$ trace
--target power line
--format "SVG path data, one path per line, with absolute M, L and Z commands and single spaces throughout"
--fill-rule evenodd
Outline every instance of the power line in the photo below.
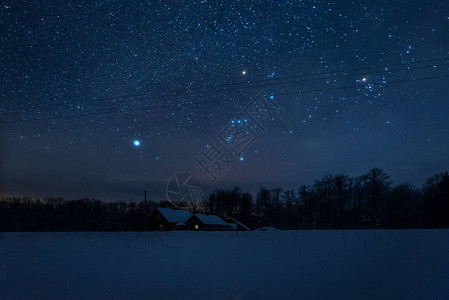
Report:
M 257 83 L 266 82 L 277 81 L 296 78 L 298 79 L 311 77 L 319 75 L 330 75 L 334 74 L 352 72 L 357 71 L 370 70 L 376 73 L 380 71 L 373 71 L 376 69 L 382 69 L 394 67 L 399 66 L 407 66 L 420 64 L 425 63 L 431 63 L 441 61 L 448 61 L 449 57 L 444 58 L 429 60 L 416 61 L 408 64 L 404 63 L 399 63 L 384 65 L 365 67 L 353 68 L 344 70 L 326 71 L 306 74 L 286 76 L 283 77 L 269 78 L 245 82 L 236 82 L 227 84 L 217 85 L 211 85 L 208 87 L 225 87 L 231 85 L 237 85 L 247 83 Z M 399 71 L 397 70 L 383 70 L 384 72 L 395 71 Z M 295 81 L 297 82 L 310 81 L 308 80 L 302 80 L 300 81 Z M 200 89 L 204 89 L 205 87 L 200 88 L 196 88 L 193 90 Z M 324 77 L 320 79 L 326 79 L 330 77 Z M 178 90 L 189 90 L 188 88 Z M 348 76 L 352 76 L 352 74 L 347 74 Z M 398 69 L 401 70 L 406 70 L 404 69 Z
M 267 84 L 238 87 L 238 89 L 250 88 L 271 86 L 281 84 L 299 83 L 302 82 L 307 81 L 307 82 L 319 80 L 334 80 L 338 78 L 346 77 L 350 77 L 362 75 L 367 75 L 366 72 L 354 74 L 347 74 L 348 71 L 345 70 L 346 74 L 332 77 L 314 78 L 307 80 L 295 80 L 287 82 L 277 83 L 269 83 Z M 400 71 L 405 70 L 409 71 L 418 69 L 439 67 L 449 65 L 447 64 L 440 64 L 442 65 L 421 66 L 412 68 L 408 67 L 405 69 L 387 70 L 377 71 L 377 73 L 383 73 L 387 72 L 388 73 Z M 185 93 L 183 94 L 174 94 L 171 96 L 192 95 L 196 93 Z M 95 114 L 97 113 L 88 113 L 84 114 L 76 114 L 82 116 L 91 114 Z M 121 101 L 113 103 L 114 104 L 120 104 L 120 102 L 125 102 L 125 100 Z M 171 107 L 171 105 L 167 105 L 160 108 Z M 30 111 L 27 113 L 40 112 L 40 111 Z M 98 114 L 103 114 L 108 112 L 99 112 Z M 57 119 L 61 116 L 53 116 Z M 48 117 L 43 119 L 49 119 L 53 117 Z M 34 120 L 38 120 L 38 118 L 32 118 Z M 32 119 L 24 120 L 22 121 L 27 121 Z M 168 96 L 170 94 L 165 94 Z M 3 114 L 3 116 L 8 114 Z M 47 109 L 50 110 L 52 109 Z M 16 121 L 11 121 L 14 122 Z
M 190 88 L 176 89 L 168 92 L 156 93 L 147 93 L 131 94 L 119 96 L 99 98 L 98 101 L 102 102 L 110 100 L 122 99 L 111 104 L 118 104 L 129 101 L 136 97 L 161 96 L 174 97 L 195 95 L 207 92 L 207 88 L 217 89 L 218 88 L 226 88 L 234 86 L 231 90 L 239 90 L 260 87 L 273 86 L 281 84 L 285 84 L 305 82 L 324 80 L 329 80 L 346 77 L 364 75 L 365 72 L 354 74 L 347 74 L 350 72 L 368 70 L 370 70 L 375 73 L 388 73 L 402 71 L 407 71 L 428 68 L 432 68 L 436 65 L 430 65 L 410 67 L 412 65 L 417 65 L 425 63 L 431 63 L 441 61 L 447 62 L 448 58 L 418 61 L 409 64 L 399 63 L 395 64 L 356 68 L 344 70 L 313 73 L 274 78 L 270 78 L 252 81 L 227 83 L 228 84 L 210 85 L 207 87 Z M 24 112 L 31 113 L 39 113 L 43 111 L 50 111 L 60 109 L 60 105 L 56 105 L 59 107 L 53 106 L 46 106 L 42 108 L 31 107 L 38 110 L 29 111 L 23 109 L 19 109 L 0 114 L 0 117 L 8 115 L 20 114 Z M 325 77 L 306 79 L 318 75 L 328 75 Z M 399 69 L 391 69 L 389 68 L 400 66 L 406 67 Z M 281 82 L 280 81 L 294 78 L 298 78 L 295 80 Z M 254 85 L 254 83 L 260 83 L 260 85 Z M 442 64 L 438 66 L 443 66 L 448 64 Z M 377 69 L 382 69 L 384 70 L 374 71 Z M 344 73 L 341 75 L 335 75 L 340 73 Z M 93 103 L 97 105 L 101 103 Z M 245 86 L 238 86 L 240 85 L 247 85 Z
M 320 92 L 324 91 L 337 90 L 347 89 L 360 88 L 364 86 L 358 85 L 354 85 L 356 86 L 335 87 L 324 89 L 319 89 L 302 91 L 294 92 L 289 92 L 277 94 L 277 96 L 281 96 L 297 94 L 302 94 Z M 373 84 L 371 85 L 380 85 L 397 84 L 411 82 L 415 82 L 429 80 L 441 79 L 445 78 L 449 78 L 449 74 L 447 75 L 443 75 L 430 77 L 416 78 L 403 80 L 391 81 L 390 82 Z
M 146 111 L 163 109 L 170 108 L 176 108 L 193 106 L 207 104 L 224 103 L 234 101 L 233 99 L 221 99 L 219 100 L 203 101 L 184 103 L 171 104 L 155 106 L 142 107 L 137 110 L 132 110 L 124 112 L 126 113 L 135 113 L 137 112 L 142 113 L 142 110 L 146 110 Z M 108 114 L 120 112 L 121 109 L 117 110 L 108 110 L 97 112 L 81 114 L 69 115 L 56 116 L 44 118 L 36 118 L 25 120 L 17 120 L 6 122 L 0 123 L 0 125 L 6 124 L 19 123 L 29 122 L 34 121 L 44 121 L 65 118 L 65 119 Z M 309 93 L 323 92 L 327 91 L 360 88 L 366 85 L 352 85 L 340 87 L 332 87 L 320 89 L 307 90 L 294 92 L 289 92 L 273 94 L 273 96 L 298 95 Z M 426 77 L 392 81 L 381 83 L 372 83 L 372 85 L 384 85 L 397 84 L 411 82 L 416 82 L 420 81 L 441 79 L 445 78 L 449 78 L 449 75 L 441 75 L 439 76 Z

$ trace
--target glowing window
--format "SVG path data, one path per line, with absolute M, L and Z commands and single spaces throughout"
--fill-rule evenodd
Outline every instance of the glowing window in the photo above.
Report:
M 198 230 L 199 226 L 197 225 L 195 225 L 195 229 Z

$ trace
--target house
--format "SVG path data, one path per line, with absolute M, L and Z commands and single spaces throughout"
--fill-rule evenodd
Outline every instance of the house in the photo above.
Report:
M 159 230 L 163 231 L 172 230 L 181 230 L 185 229 L 186 225 L 186 221 L 190 219 L 192 215 L 189 211 L 185 210 L 180 210 L 164 208 L 156 208 L 156 210 L 149 216 L 148 221 L 148 226 L 149 230 Z
M 189 218 L 185 224 L 186 224 L 186 229 L 191 230 L 232 230 L 232 227 L 222 219 L 219 216 L 213 215 L 195 214 Z
M 233 230 L 240 231 L 250 231 L 249 227 L 248 227 L 242 223 L 233 218 L 229 216 L 222 219 L 231 226 Z

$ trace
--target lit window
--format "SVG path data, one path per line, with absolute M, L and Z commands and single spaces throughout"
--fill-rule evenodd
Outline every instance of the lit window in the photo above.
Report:
M 199 226 L 197 225 L 195 225 L 195 229 L 198 230 Z

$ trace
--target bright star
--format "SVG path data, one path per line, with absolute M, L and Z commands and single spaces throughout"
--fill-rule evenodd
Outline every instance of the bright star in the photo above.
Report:
M 240 157 L 240 161 L 244 161 L 244 157 Z
M 363 79 L 362 77 L 362 82 L 366 82 L 367 80 L 367 78 L 365 76 Z
M 139 147 L 141 144 L 142 143 L 138 140 L 134 140 L 133 142 L 134 146 Z
M 242 73 L 242 75 L 246 75 L 246 70 L 244 70 L 240 73 Z

